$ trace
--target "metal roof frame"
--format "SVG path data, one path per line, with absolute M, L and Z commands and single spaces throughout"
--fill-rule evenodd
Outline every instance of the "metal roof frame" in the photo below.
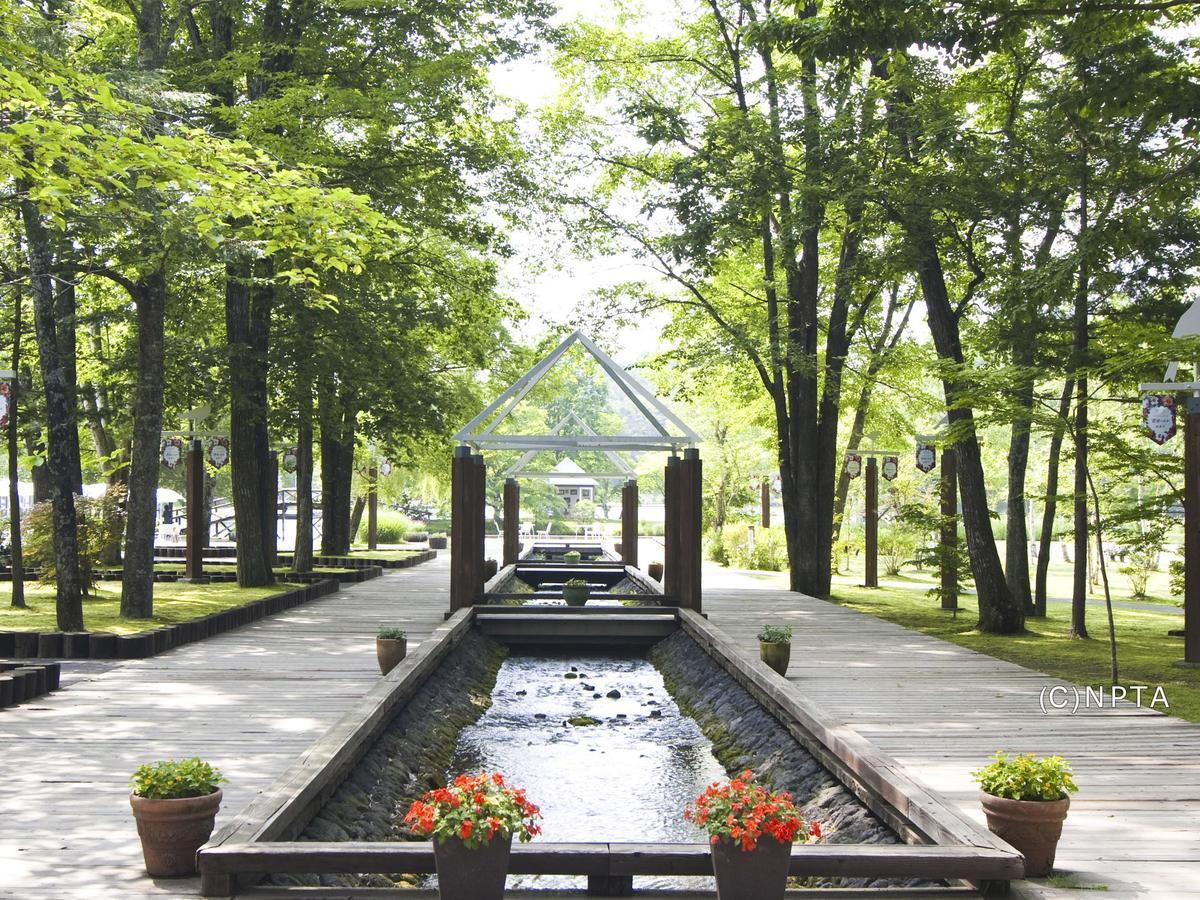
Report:
M 554 477 L 556 473 L 525 472 L 525 467 L 540 451 L 531 449 L 524 452 L 522 456 L 502 474 L 506 477 Z M 584 473 L 593 478 L 620 478 L 633 476 L 635 471 L 615 450 L 607 449 L 603 451 L 616 468 L 616 472 L 597 475 L 590 473 Z M 589 436 L 598 436 L 594 429 L 575 412 L 571 411 L 551 430 L 550 435 L 560 435 L 563 428 L 572 423 L 576 424 Z
M 624 450 L 668 450 L 674 452 L 686 446 L 699 444 L 699 435 L 666 407 L 646 383 L 623 368 L 577 329 L 520 377 L 455 435 L 455 441 L 481 449 L 522 450 L 573 449 L 611 451 Z M 547 435 L 499 435 L 495 430 L 569 349 L 579 343 L 595 360 L 656 431 L 657 435 L 599 435 L 584 425 L 589 434 L 564 436 L 557 433 L 565 421 Z

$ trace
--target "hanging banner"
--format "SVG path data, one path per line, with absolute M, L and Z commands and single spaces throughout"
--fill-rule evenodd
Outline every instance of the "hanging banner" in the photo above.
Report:
M 895 456 L 887 456 L 883 458 L 881 469 L 881 473 L 884 479 L 890 481 L 895 479 L 898 474 L 898 458 Z
M 937 457 L 935 448 L 931 445 L 919 442 L 916 444 L 916 465 L 919 470 L 925 473 L 931 472 L 936 465 Z
M 222 467 L 229 461 L 230 455 L 230 445 L 229 438 L 221 436 L 215 436 L 209 438 L 206 455 L 209 463 L 218 469 Z
M 298 447 L 288 447 L 283 450 L 281 460 L 281 466 L 286 473 L 295 473 L 298 467 Z
M 859 477 L 862 470 L 862 460 L 860 454 L 847 454 L 846 458 L 845 467 L 847 473 L 851 479 Z
M 1176 434 L 1176 401 L 1174 396 L 1169 394 L 1162 395 L 1145 395 L 1142 399 L 1142 420 L 1149 436 L 1155 443 L 1162 445 Z
M 175 469 L 179 464 L 183 458 L 184 452 L 184 442 L 182 438 L 178 437 L 170 437 L 163 440 L 160 457 L 162 464 L 169 469 Z
M 393 467 L 390 460 L 385 459 L 380 462 L 378 469 L 379 474 L 385 477 L 390 475 Z
M 8 381 L 0 381 L 0 429 L 5 428 L 8 424 L 10 412 L 11 386 Z

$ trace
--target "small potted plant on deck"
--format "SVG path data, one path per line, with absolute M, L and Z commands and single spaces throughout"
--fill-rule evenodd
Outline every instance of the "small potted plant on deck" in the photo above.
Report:
M 752 770 L 746 770 L 726 784 L 713 783 L 684 811 L 685 818 L 704 828 L 710 836 L 711 856 L 719 900 L 780 900 L 784 897 L 793 842 L 818 838 L 821 833 L 819 823 L 806 821 L 800 816 L 788 792 L 772 792 L 754 781 Z
M 513 836 L 526 843 L 540 832 L 538 808 L 527 800 L 523 790 L 508 786 L 500 773 L 477 773 L 457 776 L 447 787 L 427 792 L 421 799 L 412 803 L 404 820 L 413 833 L 433 839 L 439 895 L 443 900 L 500 900 L 503 894 Z
M 768 624 L 763 626 L 758 635 L 760 647 L 760 659 L 780 675 L 785 675 L 790 661 L 792 630 L 792 625 L 776 625 Z
M 219 771 L 196 757 L 182 760 L 165 760 L 141 765 L 132 775 L 130 802 L 140 838 L 147 872 L 153 877 L 178 877 L 194 875 L 196 871 L 196 853 L 210 838 L 223 793 L 218 785 L 226 780 Z
M 581 607 L 586 605 L 590 596 L 590 587 L 586 580 L 579 578 L 573 578 L 566 581 L 563 588 L 563 600 L 570 606 Z
M 563 562 L 569 565 L 577 565 L 581 560 L 581 555 L 579 551 L 569 550 L 563 554 Z
M 407 636 L 405 631 L 397 627 L 381 626 L 378 631 L 376 641 L 377 660 L 382 674 L 386 675 L 406 657 L 407 645 Z
M 982 789 L 981 799 L 989 829 L 1024 855 L 1026 877 L 1042 877 L 1051 873 L 1057 846 L 1070 803 L 1069 794 L 1078 790 L 1068 763 L 1059 756 L 1038 758 L 1030 754 L 1012 756 L 998 751 L 990 764 L 971 773 Z
M 648 564 L 647 573 L 652 579 L 661 583 L 664 572 L 664 566 L 662 562 L 656 561 Z
M 437 532 L 430 535 L 429 540 L 429 545 L 430 549 L 441 550 L 446 550 L 448 543 L 448 535 L 444 532 Z

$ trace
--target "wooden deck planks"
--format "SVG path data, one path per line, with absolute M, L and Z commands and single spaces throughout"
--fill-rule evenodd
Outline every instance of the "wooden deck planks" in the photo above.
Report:
M 96 672 L 82 672 L 65 690 L 0 713 L 0 744 L 6 765 L 0 793 L 0 899 L 23 900 L 154 896 L 160 898 L 197 896 L 199 879 L 151 881 L 141 869 L 140 850 L 127 799 L 127 775 L 141 762 L 164 757 L 198 755 L 218 765 L 228 776 L 219 828 L 286 769 L 360 697 L 380 681 L 374 650 L 374 635 L 380 623 L 406 628 L 412 648 L 442 624 L 448 604 L 447 560 L 443 554 L 436 560 L 410 569 L 400 569 L 240 629 L 148 659 L 122 662 Z
M 976 788 L 968 774 L 997 750 L 1060 754 L 1071 761 L 1082 789 L 1074 798 L 1058 855 L 1058 866 L 1083 884 L 1107 884 L 1109 897 L 1200 897 L 1200 726 L 1125 703 L 1111 708 L 1042 714 L 1038 693 L 1061 680 L 922 635 L 850 609 L 763 585 L 763 581 L 709 567 L 704 609 L 711 622 L 731 636 L 748 656 L 757 656 L 757 630 L 766 622 L 791 622 L 795 628 L 789 679 L 803 686 L 804 694 L 900 761 L 912 775 L 953 800 L 970 818 L 983 822 Z M 1053 897 L 1080 895 L 1025 881 L 1018 894 Z

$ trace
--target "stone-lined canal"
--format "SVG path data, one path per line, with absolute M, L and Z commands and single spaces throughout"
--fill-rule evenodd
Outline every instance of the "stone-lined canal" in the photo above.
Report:
M 654 665 L 639 655 L 575 654 L 548 656 L 513 655 L 501 665 L 489 709 L 459 736 L 452 771 L 497 770 L 525 789 L 544 815 L 542 840 L 560 842 L 704 842 L 705 834 L 682 818 L 683 808 L 710 783 L 726 776 L 697 722 L 680 712 Z M 586 879 L 563 876 L 510 876 L 509 886 L 526 888 L 584 886 Z M 700 879 L 635 878 L 636 887 L 702 886 Z

